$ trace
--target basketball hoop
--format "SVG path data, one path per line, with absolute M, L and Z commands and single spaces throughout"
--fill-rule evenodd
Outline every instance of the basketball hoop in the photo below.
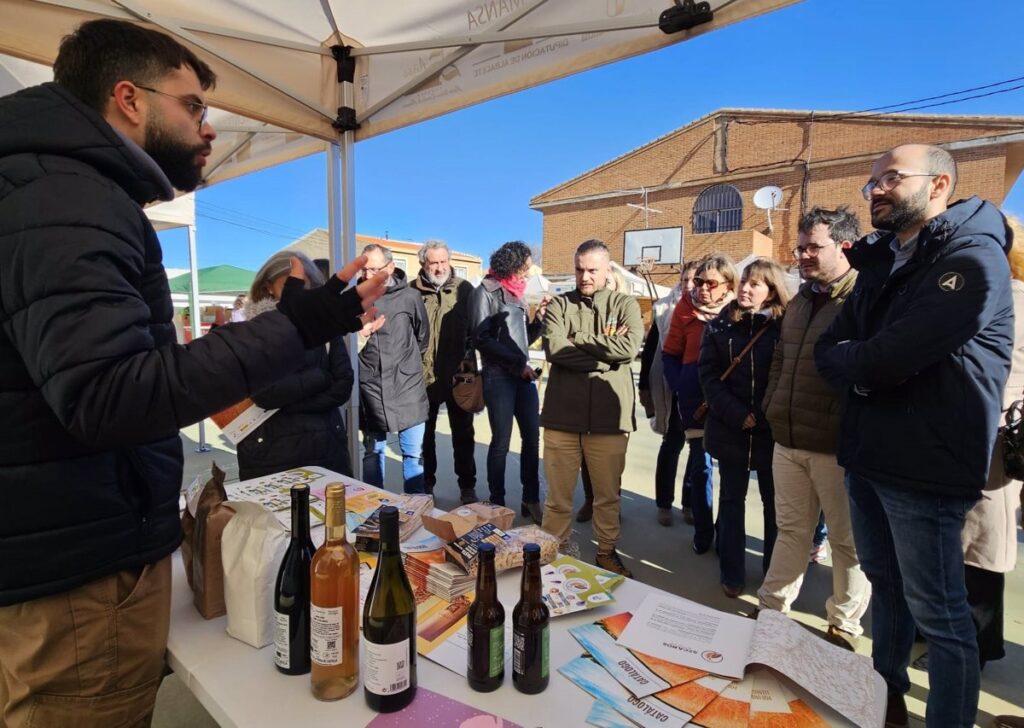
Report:
M 654 257 L 640 257 L 636 268 L 637 272 L 645 276 L 651 273 L 658 259 Z

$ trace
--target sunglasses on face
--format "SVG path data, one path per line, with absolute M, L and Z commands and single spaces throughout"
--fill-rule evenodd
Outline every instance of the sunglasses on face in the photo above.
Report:
M 697 277 L 692 280 L 695 288 L 706 288 L 711 291 L 715 290 L 720 285 L 725 281 L 719 281 Z

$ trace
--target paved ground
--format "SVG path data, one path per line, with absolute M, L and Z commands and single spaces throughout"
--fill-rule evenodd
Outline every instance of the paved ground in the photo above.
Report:
M 747 591 L 739 600 L 727 599 L 718 585 L 717 561 L 712 553 L 697 557 L 690 549 L 693 527 L 683 524 L 677 510 L 675 526 L 666 529 L 655 522 L 654 467 L 660 439 L 643 421 L 630 441 L 622 495 L 622 539 L 618 549 L 638 580 L 725 611 L 747 612 L 757 603 L 754 593 L 760 582 L 761 506 L 755 483 L 748 499 Z M 1008 575 L 1006 587 L 1006 659 L 988 664 L 983 673 L 979 725 L 987 726 L 994 715 L 1005 713 L 1024 714 L 1024 587 L 1024 571 L 1020 568 Z M 199 728 L 216 725 L 183 685 L 171 675 L 162 686 L 154 723 L 155 728 Z M 237 465 L 230 445 L 209 422 L 206 435 L 214 450 L 196 454 L 197 426 L 182 432 L 186 455 L 185 482 L 189 483 L 196 474 L 208 472 L 212 460 L 228 472 L 229 478 L 237 479 Z M 812 630 L 825 630 L 824 602 L 831 589 L 831 567 L 828 563 L 810 566 L 792 616 Z M 439 508 L 449 509 L 458 504 L 458 491 L 449 455 L 451 445 L 447 423 L 442 416 L 438 426 L 439 477 L 435 497 Z M 478 496 L 486 496 L 485 457 L 490 435 L 485 414 L 476 416 L 476 459 L 478 474 Z M 926 673 L 911 668 L 912 687 L 907 705 L 915 718 L 923 716 L 928 687 Z M 518 436 L 515 432 L 507 475 L 508 505 L 518 511 Z M 400 461 L 390 447 L 386 487 L 398 493 L 401 489 Z M 583 558 L 592 561 L 596 547 L 589 524 L 577 524 Z M 857 651 L 870 655 L 870 619 L 865 623 L 866 635 Z M 1018 548 L 1024 553 L 1024 536 L 1018 531 Z M 582 501 L 582 491 L 577 492 L 577 507 Z M 917 646 L 914 656 L 924 648 Z

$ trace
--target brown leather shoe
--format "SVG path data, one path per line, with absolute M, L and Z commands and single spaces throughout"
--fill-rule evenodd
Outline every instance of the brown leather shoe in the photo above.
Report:
M 725 584 L 721 584 L 722 591 L 727 597 L 732 598 L 738 598 L 743 592 L 744 588 L 742 585 L 738 586 L 734 586 Z
M 543 517 L 543 506 L 539 503 L 529 503 L 523 502 L 521 505 L 521 514 L 525 517 L 531 518 L 536 525 L 541 525 Z
M 596 565 L 606 570 L 619 574 L 628 578 L 632 578 L 632 572 L 625 566 L 616 550 L 612 549 L 611 551 L 607 552 L 598 551 L 595 561 Z
M 691 525 L 695 523 L 692 508 L 687 506 L 683 506 L 681 510 L 682 514 L 682 518 L 685 523 Z
M 906 728 L 909 724 L 909 719 L 904 696 L 902 693 L 890 690 L 887 696 L 887 700 L 884 726 L 887 728 Z
M 667 527 L 673 526 L 673 518 L 671 508 L 658 508 L 657 520 L 660 525 Z
M 586 499 L 580 509 L 577 513 L 576 518 L 576 522 L 587 522 L 591 520 L 593 516 L 593 500 L 589 499 Z
M 830 643 L 855 653 L 858 640 L 856 636 L 850 633 L 840 629 L 834 625 L 830 624 L 824 637 Z

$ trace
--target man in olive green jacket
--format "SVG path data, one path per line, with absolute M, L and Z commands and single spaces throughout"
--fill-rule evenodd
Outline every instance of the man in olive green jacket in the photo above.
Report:
M 787 612 L 799 593 L 820 511 L 824 512 L 832 548 L 833 593 L 825 603 L 829 626 L 826 639 L 851 650 L 862 630 L 860 622 L 870 600 L 870 585 L 860 568 L 854 544 L 843 470 L 836 461 L 840 415 L 839 395 L 816 371 L 814 345 L 835 318 L 857 279 L 843 251 L 861 236 L 856 216 L 844 208 L 832 211 L 816 207 L 801 218 L 796 256 L 804 283 L 789 304 L 782 322 L 781 338 L 772 363 L 764 408 L 775 442 L 773 467 L 778 534 L 771 564 L 758 593 L 759 607 Z
M 637 355 L 644 335 L 640 306 L 632 296 L 604 288 L 611 268 L 608 247 L 601 241 L 589 240 L 580 245 L 575 254 L 576 289 L 551 300 L 545 316 L 544 348 L 551 367 L 540 422 L 544 430 L 544 465 L 548 488 L 542 528 L 566 542 L 571 531 L 572 499 L 584 456 L 594 485 L 593 530 L 598 541 L 597 565 L 630 577 L 615 548 L 619 535 L 619 492 L 629 433 L 635 430 L 634 400 L 635 396 L 631 364 Z
M 427 493 L 433 493 L 436 482 L 437 461 L 435 432 L 440 406 L 445 404 L 451 432 L 454 467 L 460 491 L 460 500 L 463 504 L 476 502 L 475 438 L 473 414 L 461 409 L 452 396 L 452 378 L 464 360 L 473 360 L 473 352 L 467 345 L 469 322 L 468 301 L 473 289 L 469 282 L 455 275 L 450 264 L 450 251 L 443 241 L 427 241 L 418 253 L 422 270 L 411 285 L 421 293 L 427 314 L 430 334 L 428 346 L 422 359 L 429 406 L 423 444 L 424 486 Z

